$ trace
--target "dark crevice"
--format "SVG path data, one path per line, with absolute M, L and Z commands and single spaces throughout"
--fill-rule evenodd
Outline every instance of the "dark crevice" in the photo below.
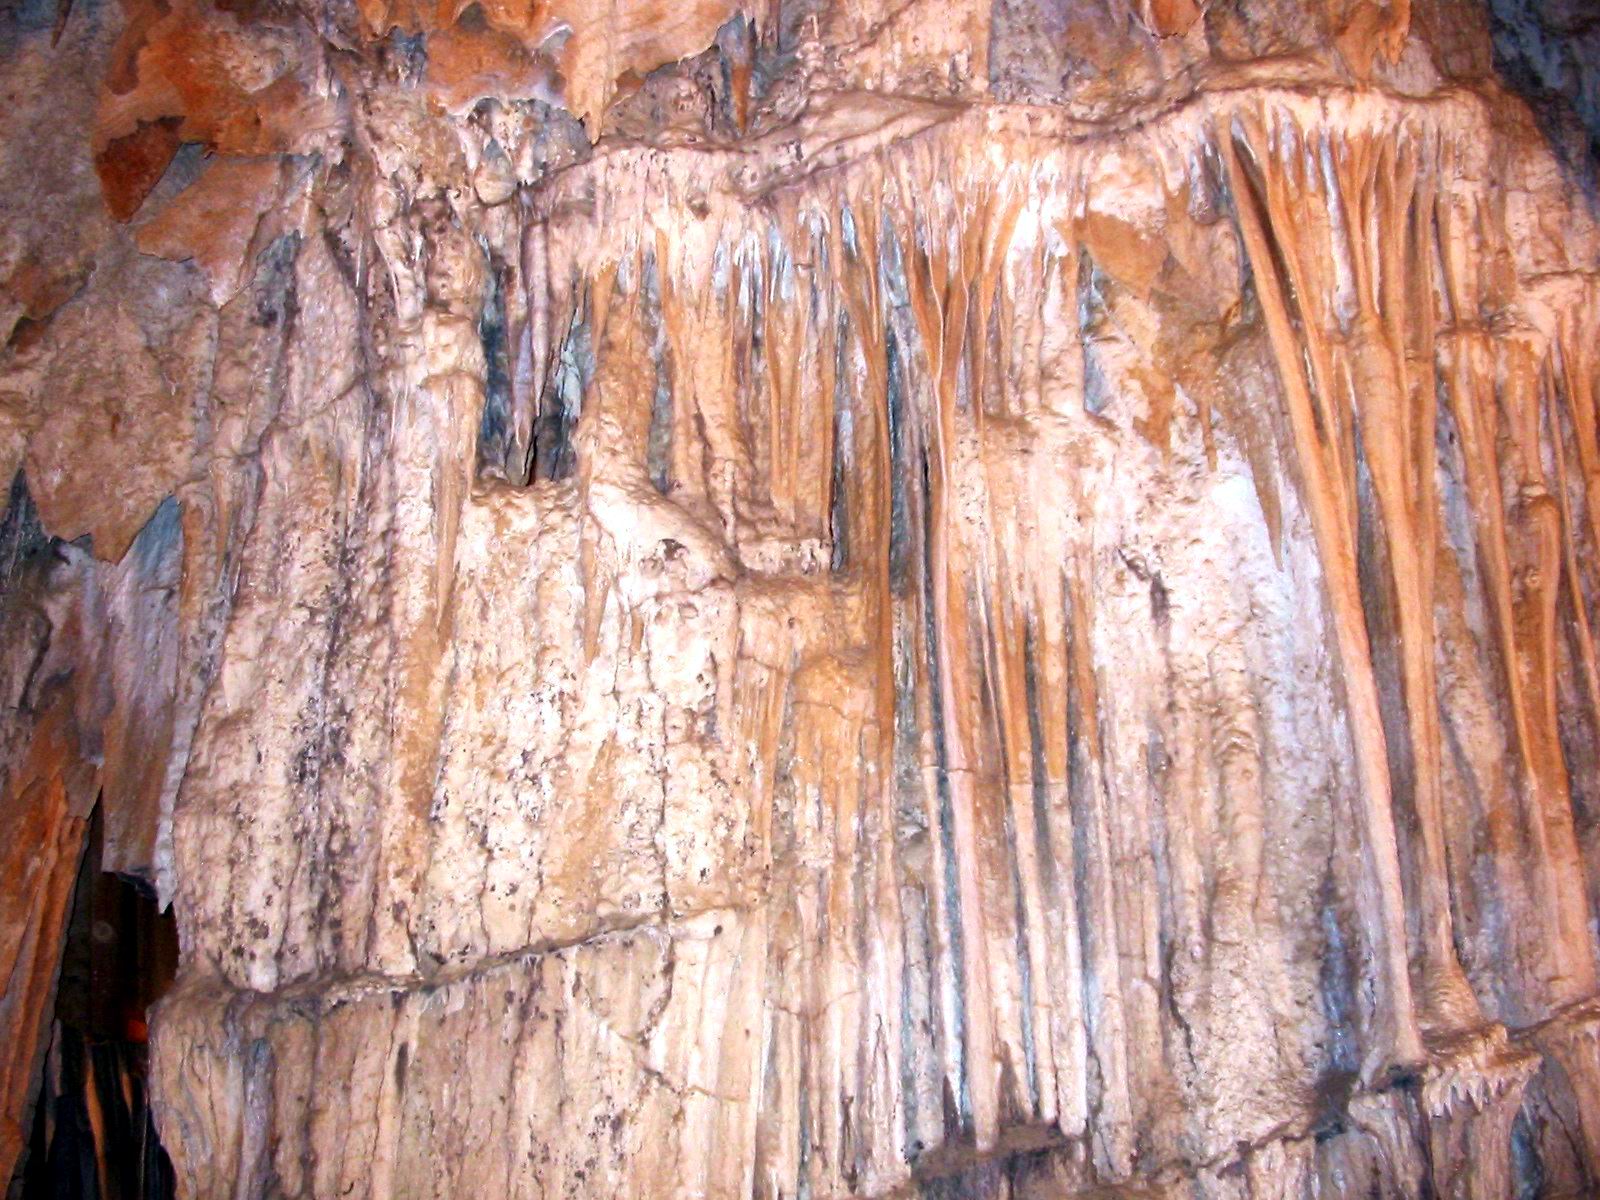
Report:
M 576 456 L 572 436 L 581 412 L 583 397 L 593 380 L 595 365 L 587 308 L 585 303 L 575 312 L 558 354 L 555 368 L 540 400 L 533 430 L 533 478 L 537 480 L 561 480 L 570 477 L 576 469 Z
M 645 255 L 643 296 L 646 326 L 651 338 L 651 355 L 655 372 L 655 378 L 646 448 L 647 475 L 658 492 L 666 495 L 674 485 L 671 474 L 673 445 L 674 404 L 671 351 L 661 307 L 659 272 L 654 252 Z
M 104 839 L 97 805 L 86 837 L 64 941 L 50 1042 L 42 1066 L 29 1141 L 8 1189 L 11 1200 L 166 1200 L 175 1195 L 175 1174 L 158 1136 L 148 1102 L 148 1009 L 171 985 L 179 961 L 176 923 L 171 911 L 160 912 L 154 893 L 140 880 L 100 871 Z
M 942 687 L 938 651 L 941 634 L 934 608 L 933 555 L 923 552 L 922 606 L 929 686 L 931 731 L 935 750 L 939 821 L 938 835 L 943 861 L 943 887 L 949 936 L 950 974 L 954 1000 L 957 1071 L 959 1078 L 959 1094 L 952 1094 L 946 1077 L 944 1091 L 946 1141 L 956 1141 L 973 1127 L 968 1077 L 964 956 L 964 935 L 961 901 L 957 878 L 953 804 L 949 775 L 948 741 L 941 699 Z M 931 547 L 933 540 L 930 468 L 924 453 L 921 464 L 922 508 L 924 522 L 923 545 Z
M 910 581 L 911 541 L 909 523 L 907 484 L 911 469 L 908 457 L 905 386 L 902 376 L 899 340 L 892 321 L 886 324 L 885 348 L 887 391 L 887 414 L 890 445 L 890 496 L 889 567 L 890 589 L 902 595 Z
M 505 292 L 508 269 L 486 248 L 487 265 L 485 294 L 478 329 L 485 369 L 484 398 L 477 443 L 477 472 L 480 477 L 506 478 L 512 437 L 512 397 L 509 365 Z
M 1354 1079 L 1359 1065 L 1354 1027 L 1357 1004 L 1354 982 L 1356 972 L 1349 947 L 1350 941 L 1340 919 L 1339 898 L 1331 866 L 1322 883 L 1320 913 L 1324 942 L 1320 963 L 1319 991 L 1328 1032 L 1328 1041 L 1324 1048 L 1325 1064 L 1320 1090 L 1347 1091 Z
M 1034 620 L 1030 617 L 1024 626 L 1024 680 L 1030 747 L 1031 777 L 1031 796 L 1034 812 L 1035 849 L 1041 884 L 1047 895 L 1052 894 L 1056 883 L 1056 863 L 1050 836 L 1049 767 L 1045 746 L 1038 665 L 1038 651 Z
M 4 514 L 0 518 L 0 601 L 17 589 L 23 576 L 34 566 L 45 561 L 57 541 L 44 529 L 37 507 L 32 499 L 23 471 L 19 469 L 11 482 Z
M 1079 257 L 1077 286 L 1079 331 L 1081 336 L 1083 370 L 1082 389 L 1084 409 L 1092 415 L 1099 415 L 1109 406 L 1113 397 L 1101 363 L 1098 347 L 1108 321 L 1107 308 L 1104 293 L 1106 278 L 1099 270 L 1087 250 L 1082 250 Z
M 1528 101 L 1542 132 L 1569 178 L 1578 185 L 1592 207 L 1600 207 L 1600 5 L 1591 0 L 1488 0 L 1494 67 L 1501 81 Z
M 847 370 L 850 337 L 847 324 L 841 319 L 837 342 L 838 361 L 835 370 L 829 512 L 831 551 L 830 568 L 836 573 L 846 571 L 851 564 L 850 541 L 850 519 L 848 491 L 851 477 L 853 428 L 849 385 L 852 374 Z
M 298 301 L 295 271 L 301 240 L 299 232 L 281 235 L 263 249 L 256 259 L 257 269 L 254 281 L 255 321 L 261 327 L 280 326 L 285 338 L 292 332 L 295 318 L 298 314 Z
M 1511 1178 L 1514 1200 L 1532 1200 L 1542 1194 L 1545 1183 L 1543 1165 L 1537 1142 L 1526 1107 L 1518 1112 L 1511 1129 Z

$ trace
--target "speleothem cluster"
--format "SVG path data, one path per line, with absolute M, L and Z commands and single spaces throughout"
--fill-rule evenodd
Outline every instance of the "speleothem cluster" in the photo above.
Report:
M 1579 1195 L 1600 1181 L 1600 239 L 1579 126 L 1551 127 L 1495 71 L 1567 87 L 1580 117 L 1600 110 L 1600 34 L 1575 5 L 1449 0 L 694 0 L 688 3 L 83 0 L 13 9 L 0 42 L 8 127 L 0 143 L 0 473 L 12 484 L 0 543 L 0 1172 L 21 1152 L 86 818 L 100 804 L 107 868 L 144 876 L 178 915 L 183 967 L 153 1021 L 153 1097 L 184 1197 L 1206 1197 Z

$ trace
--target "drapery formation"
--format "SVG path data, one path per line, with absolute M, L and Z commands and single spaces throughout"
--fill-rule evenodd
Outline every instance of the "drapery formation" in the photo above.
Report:
M 219 865 L 192 901 L 193 953 L 231 987 L 290 994 L 225 1022 L 206 990 L 169 1009 L 170 1095 L 203 1095 L 267 1141 L 207 1160 L 217 1182 L 251 1169 L 286 1178 L 309 1146 L 350 1145 L 297 1186 L 332 1194 L 388 1135 L 398 1177 L 466 1189 L 487 1161 L 518 1188 L 771 1195 L 877 1193 L 1002 1152 L 1077 1147 L 1035 1169 L 1085 1187 L 1153 1161 L 1225 1173 L 1239 1153 L 1276 1188 L 1313 1172 L 1374 1173 L 1402 1192 L 1431 1170 L 1482 1196 L 1506 1194 L 1517 1108 L 1554 1129 L 1592 1077 L 1590 862 L 1580 847 L 1592 721 L 1592 446 L 1592 284 L 1580 271 L 1519 278 L 1482 109 L 1465 99 L 1424 106 L 1261 94 L 1196 104 L 1122 139 L 1013 127 L 1013 113 L 898 112 L 908 135 L 794 179 L 704 187 L 744 162 L 709 151 L 604 154 L 524 207 L 489 253 L 432 254 L 476 267 L 456 311 L 417 309 L 419 359 L 453 339 L 504 361 L 421 378 L 412 410 L 388 413 L 383 453 L 343 464 L 311 539 L 234 600 L 233 625 L 317 637 L 315 655 L 262 646 L 202 716 L 177 854 Z M 369 1106 L 276 1117 L 267 1096 L 312 1094 L 322 1075 L 371 1079 Z M 397 543 L 416 548 L 382 621 L 338 587 L 378 576 Z M 371 723 L 318 707 L 350 694 L 385 697 L 388 741 L 340 737 Z M 452 1108 L 427 1082 L 466 1048 L 482 1100 Z M 317 473 L 288 487 L 297 510 L 324 471 L 312 428 L 284 457 Z M 398 538 L 356 536 L 372 494 L 390 496 Z M 276 607 L 292 594 L 329 595 L 312 622 L 287 626 Z M 354 392 L 327 414 L 324 436 L 372 418 Z M 272 739 L 275 762 L 248 753 L 290 711 L 311 738 Z M 484 292 L 502 297 L 503 341 L 476 337 Z M 1331 1134 L 1350 1105 L 1381 1130 Z M 295 779 L 266 810 L 260 778 Z
M 183 1195 L 1054 1196 L 1110 1186 L 1209 1196 L 1558 1194 L 1600 1178 L 1600 1010 L 1597 1006 L 1600 449 L 1597 228 L 1519 108 L 1492 88 L 1367 86 L 1250 65 L 1113 115 L 825 76 L 786 120 L 738 139 L 616 138 L 573 150 L 545 108 L 488 103 L 449 118 L 413 95 L 424 69 L 401 55 L 371 76 L 356 55 L 338 61 L 350 125 L 346 158 L 222 159 L 138 231 L 147 252 L 178 259 L 208 323 L 170 500 L 113 566 L 70 547 L 50 583 L 81 615 L 40 627 L 68 680 L 126 678 L 77 702 L 74 748 L 49 749 L 54 709 L 27 701 L 34 759 L 8 757 L 10 804 L 41 794 L 36 758 L 94 764 L 103 794 L 139 796 L 123 850 L 177 905 L 184 967 L 155 1024 L 153 1097 Z M 1353 5 L 1334 27 L 1347 62 L 1403 60 L 1409 8 Z M 1199 7 L 1153 3 L 1123 15 L 1142 36 L 1204 38 Z M 744 128 L 754 43 L 723 30 L 727 118 Z M 201 246 L 183 210 L 238 213 L 241 193 L 259 197 L 241 234 Z M 101 727 L 140 731 L 149 761 L 96 751 Z M 593 128 L 614 85 L 591 80 Z M 29 431 L 29 483 L 47 456 Z

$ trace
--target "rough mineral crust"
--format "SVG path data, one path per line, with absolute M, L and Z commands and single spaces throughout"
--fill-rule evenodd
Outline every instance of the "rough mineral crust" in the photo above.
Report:
M 1600 1184 L 1600 232 L 1581 171 L 1495 73 L 1495 50 L 1594 118 L 1595 28 L 1575 5 L 1449 0 L 730 0 L 507 3 L 31 0 L 0 17 L 7 128 L 0 145 L 0 473 L 14 475 L 0 547 L 0 1172 L 20 1153 L 85 819 L 101 804 L 109 868 L 146 876 L 178 914 L 183 968 L 154 1022 L 154 1099 L 184 1197 L 1192 1197 L 1580 1195 Z

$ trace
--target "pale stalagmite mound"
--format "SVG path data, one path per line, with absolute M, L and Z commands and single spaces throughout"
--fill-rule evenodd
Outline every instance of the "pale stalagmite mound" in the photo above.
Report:
M 0 14 L 0 477 L 0 1175 L 23 1161 L 53 1037 L 55 982 L 92 812 L 99 867 L 142 879 L 177 918 L 178 979 L 149 1016 L 154 1121 L 183 1197 L 1249 1198 L 1582 1196 L 1600 1186 L 1600 196 L 1600 17 L 1571 0 L 527 0 L 29 0 Z

